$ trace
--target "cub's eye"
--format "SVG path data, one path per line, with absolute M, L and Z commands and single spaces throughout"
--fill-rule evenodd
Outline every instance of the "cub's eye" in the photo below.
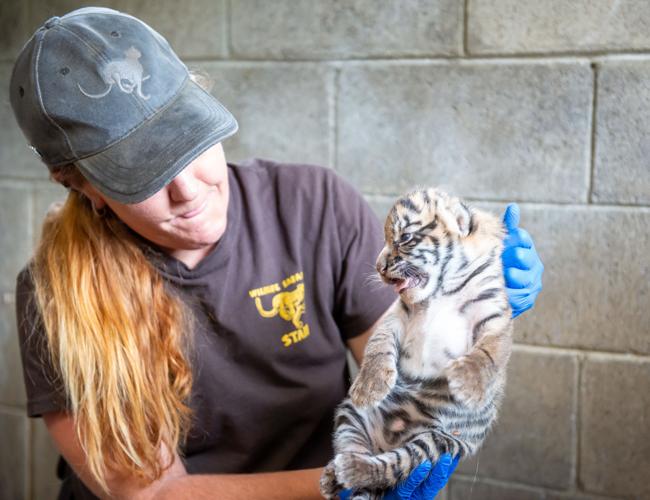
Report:
M 403 233 L 400 238 L 399 240 L 399 244 L 405 244 L 409 242 L 412 239 L 413 235 L 412 233 Z

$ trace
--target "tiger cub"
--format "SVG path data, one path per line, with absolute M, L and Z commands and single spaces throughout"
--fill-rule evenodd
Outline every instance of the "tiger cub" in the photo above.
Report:
M 383 281 L 393 285 L 400 298 L 389 310 L 368 341 L 360 371 L 346 398 L 336 410 L 334 441 L 335 457 L 326 467 L 321 479 L 321 494 L 333 499 L 342 488 L 353 488 L 355 498 L 379 498 L 382 491 L 408 477 L 415 467 L 427 459 L 435 463 L 443 452 L 464 457 L 477 452 L 496 416 L 505 385 L 505 368 L 511 352 L 512 336 L 511 311 L 505 290 L 501 260 L 504 229 L 499 219 L 488 213 L 472 208 L 435 188 L 415 190 L 398 200 L 390 211 L 385 224 L 385 246 L 378 257 L 376 267 Z

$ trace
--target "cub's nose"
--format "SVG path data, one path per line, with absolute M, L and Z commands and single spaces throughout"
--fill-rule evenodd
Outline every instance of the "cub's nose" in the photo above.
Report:
M 376 265 L 377 270 L 380 274 L 385 275 L 390 267 L 399 264 L 403 259 L 399 256 L 389 256 L 391 255 L 385 257 L 379 258 Z

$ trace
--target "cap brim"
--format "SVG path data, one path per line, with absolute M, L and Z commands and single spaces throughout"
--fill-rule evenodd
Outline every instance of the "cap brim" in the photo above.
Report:
M 174 100 L 151 118 L 139 126 L 126 137 L 97 154 L 78 160 L 77 164 L 88 181 L 105 195 L 122 203 L 137 203 L 146 199 L 168 184 L 184 167 L 211 146 L 234 134 L 239 129 L 235 118 L 221 103 L 197 84 L 188 78 Z

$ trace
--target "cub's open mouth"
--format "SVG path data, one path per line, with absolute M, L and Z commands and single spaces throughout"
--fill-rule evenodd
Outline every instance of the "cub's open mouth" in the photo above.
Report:
M 385 281 L 393 286 L 397 293 L 401 293 L 406 290 L 415 287 L 419 285 L 421 281 L 418 277 L 409 277 L 404 279 L 396 278 L 391 278 L 385 277 Z

